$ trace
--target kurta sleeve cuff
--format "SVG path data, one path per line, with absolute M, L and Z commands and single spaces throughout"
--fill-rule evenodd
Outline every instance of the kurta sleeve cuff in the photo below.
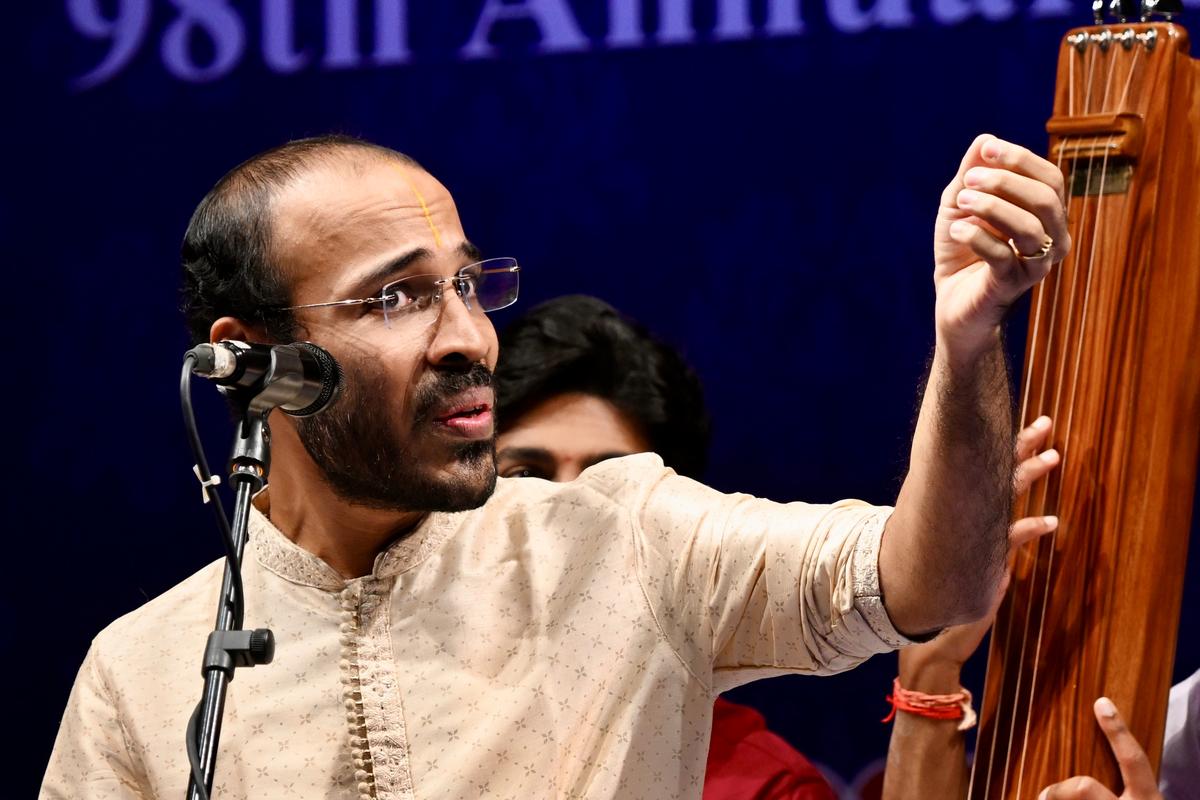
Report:
M 873 518 L 865 527 L 858 539 L 853 556 L 852 578 L 855 607 L 881 642 L 894 649 L 927 641 L 935 637 L 940 630 L 917 637 L 908 637 L 897 630 L 887 613 L 881 588 L 878 565 L 880 548 L 884 527 L 891 514 L 889 509 Z

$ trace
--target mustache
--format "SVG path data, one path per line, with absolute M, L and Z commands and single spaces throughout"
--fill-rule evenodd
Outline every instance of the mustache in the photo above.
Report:
M 456 395 L 468 389 L 494 386 L 494 377 L 493 372 L 481 363 L 475 363 L 468 370 L 439 368 L 429 374 L 430 378 L 425 384 L 419 387 L 414 396 L 414 425 L 421 425 L 430 421 L 434 410 Z

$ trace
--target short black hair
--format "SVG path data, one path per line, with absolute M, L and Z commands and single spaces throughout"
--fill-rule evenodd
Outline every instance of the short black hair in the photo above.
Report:
M 290 341 L 296 328 L 293 315 L 277 308 L 289 305 L 290 291 L 271 256 L 272 202 L 279 191 L 313 166 L 356 153 L 367 153 L 392 159 L 420 168 L 413 158 L 386 147 L 346 135 L 334 134 L 295 140 L 255 155 L 223 176 L 197 206 L 188 225 L 181 248 L 182 276 L 181 305 L 193 344 L 207 342 L 212 324 L 223 315 L 263 324 L 269 337 L 277 341 Z
M 648 330 L 596 297 L 572 294 L 543 302 L 507 326 L 500 336 L 499 362 L 495 373 L 497 392 L 497 420 L 502 430 L 537 405 L 554 396 L 572 392 L 592 394 L 610 402 L 635 423 L 663 462 L 680 474 L 699 479 L 706 468 L 711 424 L 704 402 L 701 382 L 677 350 L 657 339 Z

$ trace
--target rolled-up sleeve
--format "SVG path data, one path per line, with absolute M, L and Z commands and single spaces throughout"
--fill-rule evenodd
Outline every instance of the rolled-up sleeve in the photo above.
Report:
M 745 495 L 726 495 L 664 469 L 656 456 L 640 456 L 633 472 L 639 488 L 633 514 L 635 560 L 639 580 L 660 629 L 695 673 L 707 676 L 715 693 L 754 679 L 784 672 L 827 674 L 849 669 L 872 656 L 911 643 L 891 624 L 880 591 L 878 557 L 883 528 L 892 508 L 850 500 L 829 504 L 777 503 Z

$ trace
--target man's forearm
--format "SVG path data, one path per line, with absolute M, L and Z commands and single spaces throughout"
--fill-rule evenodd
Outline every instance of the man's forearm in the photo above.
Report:
M 883 800 L 909 800 L 913 798 L 937 798 L 941 800 L 958 800 L 966 796 L 968 777 L 965 749 L 965 735 L 958 730 L 959 720 L 941 720 L 928 718 L 900 711 L 896 714 L 888 750 L 882 796 Z M 929 694 L 952 694 L 960 691 L 960 665 L 949 662 L 908 657 L 928 644 L 901 650 L 899 660 L 899 681 L 904 688 Z
M 966 797 L 967 773 L 965 758 L 965 737 L 956 729 L 957 721 L 937 720 L 901 713 L 896 718 L 889 747 L 883 785 L 882 800 L 911 800 L 915 798 L 938 798 L 942 800 L 955 800 Z
M 939 345 L 935 352 L 916 427 L 909 469 L 884 535 L 880 555 L 880 580 L 889 614 L 900 631 L 915 635 L 983 617 L 1002 579 L 1011 506 L 1013 463 L 1013 430 L 1007 369 L 999 330 L 992 341 L 972 355 L 952 354 L 952 349 Z

